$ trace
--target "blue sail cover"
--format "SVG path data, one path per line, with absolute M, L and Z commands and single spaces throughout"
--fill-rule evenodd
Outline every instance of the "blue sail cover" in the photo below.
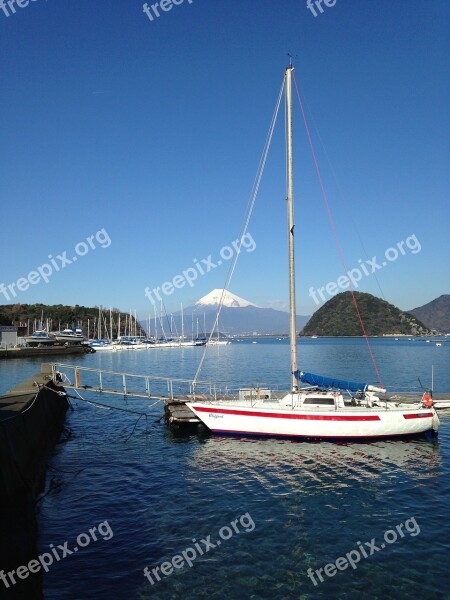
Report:
M 365 391 L 368 385 L 369 384 L 364 383 L 352 382 L 350 381 L 337 379 L 304 372 L 297 370 L 294 375 L 302 382 L 311 385 L 321 387 L 334 388 L 343 390 L 347 390 L 352 392 Z

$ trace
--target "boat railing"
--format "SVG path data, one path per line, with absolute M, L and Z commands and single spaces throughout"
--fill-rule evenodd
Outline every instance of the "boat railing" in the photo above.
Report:
M 266 385 L 256 385 L 252 387 L 231 387 L 227 385 L 220 386 L 214 383 L 211 389 L 205 389 L 205 385 L 196 384 L 195 388 L 195 392 L 190 399 L 197 402 L 218 402 L 222 404 L 229 402 L 235 404 L 238 400 L 240 405 L 246 405 L 250 407 L 266 402 L 273 402 L 285 396 L 288 390 L 282 390 L 277 387 L 270 388 Z

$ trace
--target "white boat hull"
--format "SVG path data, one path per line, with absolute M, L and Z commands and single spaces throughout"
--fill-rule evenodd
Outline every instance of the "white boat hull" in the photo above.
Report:
M 33 336 L 28 336 L 24 338 L 24 339 L 27 344 L 31 346 L 34 345 L 45 345 L 50 346 L 55 344 L 55 338 L 33 338 Z
M 149 345 L 145 344 L 132 344 L 128 345 L 120 344 L 118 345 L 120 350 L 137 350 L 148 349 Z
M 25 341 L 29 346 L 44 345 L 54 345 L 56 341 L 55 337 L 50 335 L 44 330 L 37 330 L 32 335 L 23 337 Z
M 290 437 L 332 439 L 373 439 L 389 437 L 418 435 L 437 428 L 439 421 L 434 409 L 414 408 L 409 409 L 369 410 L 350 409 L 337 411 L 281 409 L 256 407 L 252 408 L 241 406 L 228 406 L 198 402 L 187 403 L 187 405 L 210 430 L 217 433 L 275 436 Z
M 85 340 L 85 336 L 81 335 L 72 335 L 56 334 L 55 337 L 56 341 L 66 343 L 64 342 L 73 343 L 80 343 L 84 341 Z
M 86 344 L 90 347 L 94 349 L 98 352 L 99 351 L 115 351 L 115 347 L 112 345 L 102 345 Z
M 449 409 L 450 407 L 450 399 L 446 400 L 435 400 L 434 403 L 434 407 L 437 409 Z

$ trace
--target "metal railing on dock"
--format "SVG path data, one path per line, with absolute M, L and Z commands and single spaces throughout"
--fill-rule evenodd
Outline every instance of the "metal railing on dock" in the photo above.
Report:
M 267 396 L 273 398 L 278 395 L 276 391 L 269 391 L 266 386 L 260 385 L 244 389 L 208 381 L 196 381 L 178 378 L 170 378 L 158 376 L 142 375 L 98 369 L 62 363 L 50 363 L 50 368 L 55 380 L 60 373 L 65 388 L 112 394 L 123 396 L 185 401 L 190 400 L 198 401 L 205 400 L 232 400 L 239 398 L 244 402 L 251 404 Z
M 69 388 L 87 390 L 125 396 L 133 396 L 146 398 L 155 397 L 171 399 L 180 396 L 188 395 L 195 398 L 201 391 L 202 395 L 206 392 L 215 398 L 217 392 L 215 384 L 211 382 L 199 381 L 194 384 L 192 380 L 126 373 L 59 363 L 52 363 L 51 366 L 54 377 L 59 373 L 63 378 L 64 387 Z

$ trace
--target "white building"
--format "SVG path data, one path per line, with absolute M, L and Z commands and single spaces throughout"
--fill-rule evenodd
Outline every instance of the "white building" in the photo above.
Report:
M 16 346 L 18 342 L 18 338 L 17 334 L 18 328 L 17 326 L 0 326 L 0 347 L 6 348 Z

